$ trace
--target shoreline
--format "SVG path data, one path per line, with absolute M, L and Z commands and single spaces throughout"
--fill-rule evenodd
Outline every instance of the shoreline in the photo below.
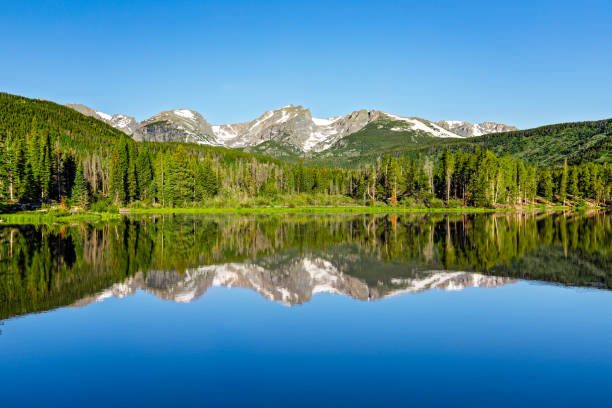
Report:
M 99 212 L 89 212 L 73 214 L 59 215 L 38 211 L 27 211 L 14 213 L 0 214 L 0 224 L 37 224 L 87 222 L 100 222 L 120 219 L 124 216 L 137 215 L 164 215 L 168 214 L 179 215 L 199 214 L 206 215 L 247 215 L 318 214 L 322 215 L 331 214 L 408 214 L 412 213 L 425 214 L 429 213 L 436 214 L 448 214 L 501 213 L 556 211 L 606 210 L 606 207 L 533 206 L 514 208 L 494 208 L 472 207 L 448 208 L 416 208 L 376 206 L 307 206 L 305 207 L 256 207 L 212 208 L 206 207 L 182 208 L 136 208 L 122 209 L 117 213 Z

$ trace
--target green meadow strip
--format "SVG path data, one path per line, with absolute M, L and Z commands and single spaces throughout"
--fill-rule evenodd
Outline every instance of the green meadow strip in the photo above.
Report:
M 232 214 L 236 215 L 247 214 L 370 214 L 431 213 L 443 214 L 448 213 L 492 213 L 526 211 L 551 211 L 605 209 L 590 207 L 586 208 L 557 206 L 546 207 L 540 206 L 533 206 L 518 208 L 486 208 L 472 207 L 450 208 L 411 208 L 376 206 L 307 206 L 303 207 L 248 207 L 204 208 L 200 207 L 186 208 L 136 208 L 122 209 L 121 213 L 93 212 L 70 214 L 51 214 L 39 211 L 32 211 L 7 214 L 0 214 L 0 224 L 41 224 L 93 222 L 101 222 L 120 219 L 124 215 L 152 215 L 175 214 Z
M 129 210 L 129 214 L 292 214 L 296 213 L 331 214 L 343 213 L 352 214 L 356 213 L 360 214 L 395 213 L 477 213 L 488 212 L 515 211 L 515 209 L 468 208 L 412 208 L 390 207 L 346 206 L 335 206 L 325 207 L 314 206 L 310 207 L 281 207 L 227 208 L 134 208 Z
M 115 213 L 86 213 L 63 215 L 48 214 L 41 212 L 18 212 L 20 213 L 8 214 L 0 214 L 0 222 L 3 224 L 42 224 L 65 223 L 90 222 L 107 221 L 115 219 L 119 219 L 122 215 Z

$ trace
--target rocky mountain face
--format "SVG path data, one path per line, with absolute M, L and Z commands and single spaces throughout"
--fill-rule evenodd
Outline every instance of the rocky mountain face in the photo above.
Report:
M 347 115 L 326 119 L 313 118 L 309 109 L 298 106 L 289 105 L 279 109 L 270 111 L 251 122 L 228 125 L 213 126 L 213 130 L 217 138 L 218 144 L 230 147 L 241 147 L 254 146 L 267 141 L 275 141 L 286 145 L 298 151 L 322 151 L 344 136 L 359 130 L 369 123 L 381 117 L 381 112 L 361 110 Z
M 256 291 L 267 299 L 289 305 L 301 304 L 310 301 L 313 295 L 320 293 L 330 293 L 339 294 L 361 300 L 372 300 L 433 289 L 450 290 L 459 290 L 469 287 L 495 287 L 514 282 L 511 278 L 491 276 L 459 271 L 422 271 L 410 278 L 393 278 L 385 284 L 369 286 L 365 281 L 342 272 L 342 268 L 325 259 L 314 256 L 305 256 L 282 263 L 282 267 L 247 262 L 212 265 L 187 270 L 181 274 L 171 271 L 148 271 L 146 275 L 140 272 L 123 282 L 115 284 L 103 292 L 77 302 L 72 306 L 82 306 L 114 296 L 120 298 L 133 294 L 139 289 L 147 291 L 162 299 L 178 302 L 190 302 L 200 297 L 211 287 L 240 287 Z
M 133 134 L 138 124 L 134 118 L 126 115 L 118 114 L 110 115 L 106 113 L 94 110 L 82 104 L 70 104 L 70 103 L 65 105 L 85 115 L 90 116 L 105 122 L 129 135 Z
M 178 109 L 161 112 L 142 122 L 138 123 L 131 117 L 123 115 L 108 115 L 82 105 L 68 104 L 68 106 L 80 112 L 104 121 L 132 136 L 136 141 L 153 141 L 158 142 L 177 141 L 222 146 L 233 148 L 247 148 L 271 141 L 276 142 L 296 152 L 319 152 L 324 151 L 346 136 L 357 132 L 370 123 L 380 121 L 379 127 L 392 123 L 390 130 L 401 132 L 409 131 L 434 137 L 451 138 L 478 136 L 488 133 L 516 130 L 515 127 L 492 122 L 484 122 L 479 124 L 457 121 L 447 121 L 431 122 L 425 119 L 413 117 L 406 117 L 375 110 L 361 110 L 337 117 L 323 119 L 313 117 L 309 109 L 298 106 L 289 105 L 275 110 L 268 111 L 253 121 L 233 124 L 211 125 L 196 111 L 185 109 Z
M 162 112 L 138 124 L 133 136 L 134 140 L 139 141 L 167 142 L 171 141 L 175 141 L 216 145 L 217 143 L 212 127 L 200 114 L 194 111 L 186 109 L 177 109 L 175 110 Z
M 462 137 L 468 137 L 479 136 L 490 133 L 497 133 L 518 130 L 516 127 L 494 122 L 483 122 L 478 124 L 474 124 L 463 121 L 454 121 L 444 120 L 436 122 L 437 125 Z

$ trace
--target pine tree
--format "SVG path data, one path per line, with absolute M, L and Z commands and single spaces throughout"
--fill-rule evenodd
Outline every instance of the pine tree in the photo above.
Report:
M 35 202 L 39 198 L 39 194 L 38 183 L 35 179 L 31 164 L 29 161 L 26 161 L 23 178 L 22 177 L 20 189 L 21 189 L 20 201 L 25 203 Z
M 40 184 L 41 196 L 44 199 L 51 199 L 51 188 L 53 164 L 52 161 L 51 144 L 48 132 L 46 132 L 42 137 L 40 149 L 39 174 L 39 180 Z
M 29 163 L 31 170 L 33 179 L 34 179 L 37 185 L 39 185 L 40 179 L 39 177 L 40 173 L 40 158 L 41 154 L 39 135 L 37 130 L 33 130 L 30 134 L 28 139 L 27 146 L 27 160 Z
M 453 155 L 448 148 L 445 149 L 441 158 L 441 165 L 443 173 L 446 189 L 446 193 L 445 195 L 447 203 L 450 198 L 451 181 L 455 166 L 455 159 Z
M 591 174 L 590 169 L 588 165 L 582 165 L 580 169 L 579 180 L 578 187 L 579 185 L 580 196 L 585 198 L 589 197 L 592 190 L 591 187 Z
M 548 201 L 551 202 L 553 198 L 553 188 L 554 184 L 551 172 L 547 169 L 543 169 L 540 173 L 539 190 L 540 195 Z
M 150 152 L 145 148 L 143 148 L 139 151 L 136 168 L 137 174 L 137 178 L 139 185 L 140 200 L 146 200 L 151 198 L 151 187 L 153 179 L 153 175 L 151 161 Z
M 167 182 L 167 177 L 166 173 L 167 169 L 167 165 L 165 161 L 165 157 L 162 152 L 158 152 L 155 158 L 154 167 L 154 183 L 157 194 L 156 199 L 163 205 L 161 206 L 166 206 L 166 194 L 165 190 Z
M 194 161 L 193 171 L 194 175 L 194 201 L 201 202 L 207 196 L 207 192 L 206 179 L 204 165 Z
M 127 196 L 127 201 L 133 201 L 138 199 L 140 195 L 139 192 L 139 182 L 137 172 L 137 165 L 138 151 L 134 143 L 130 143 L 128 147 L 128 153 L 127 174 L 126 178 Z
M 398 202 L 398 186 L 402 184 L 401 177 L 401 172 L 400 167 L 398 162 L 395 158 L 391 158 L 389 166 L 389 182 L 391 191 L 391 195 L 389 201 L 390 205 L 397 206 Z
M 592 184 L 592 193 L 591 195 L 597 207 L 600 203 L 604 192 L 605 187 L 603 181 L 602 173 L 602 169 L 598 166 L 592 165 L 591 175 L 592 179 L 591 186 Z
M 0 202 L 7 200 L 9 195 L 9 177 L 7 153 L 8 151 L 8 137 L 3 137 L 0 141 Z
M 567 159 L 565 159 L 559 184 L 559 199 L 565 206 L 567 196 L 568 176 L 568 172 Z
M 217 194 L 218 190 L 218 181 L 215 173 L 212 167 L 212 163 L 208 155 L 203 164 L 202 169 L 202 174 L 204 186 L 204 191 L 207 196 L 213 196 Z
M 124 182 L 122 168 L 119 156 L 119 151 L 115 148 L 112 153 L 110 161 L 109 190 L 111 198 L 113 201 L 119 204 L 124 204 L 126 200 L 126 196 L 124 186 Z
M 21 196 L 24 194 L 26 178 L 26 163 L 27 163 L 25 147 L 25 138 L 17 136 L 15 142 L 15 146 L 13 158 L 13 162 L 11 164 L 11 172 L 13 176 L 11 200 L 21 200 Z
M 514 203 L 521 205 L 526 200 L 527 194 L 527 176 L 528 172 L 523 162 L 517 159 L 516 167 L 517 171 L 516 179 L 517 181 L 517 199 Z
M 578 175 L 579 175 L 578 167 L 576 166 L 572 166 L 570 170 L 569 176 L 568 193 L 574 197 L 578 197 L 580 193 L 579 186 L 579 179 Z
M 89 193 L 87 183 L 84 177 L 83 165 L 79 164 L 76 173 L 71 193 L 71 199 L 73 203 L 84 209 L 88 207 L 89 201 Z
M 120 175 L 120 190 L 120 200 L 122 204 L 126 204 L 130 199 L 128 184 L 129 158 L 129 148 L 127 139 L 125 136 L 121 136 L 118 145 L 118 168 Z

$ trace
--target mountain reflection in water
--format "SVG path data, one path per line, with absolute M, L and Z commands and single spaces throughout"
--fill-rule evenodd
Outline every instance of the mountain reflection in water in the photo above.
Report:
M 113 296 L 124 297 L 142 289 L 168 301 L 189 302 L 203 295 L 211 286 L 248 287 L 268 299 L 288 305 L 302 304 L 321 292 L 341 294 L 360 300 L 371 300 L 432 289 L 457 290 L 469 287 L 495 287 L 522 279 L 532 279 L 571 285 L 612 288 L 612 225 L 609 212 L 593 211 L 540 214 L 532 213 L 457 215 L 425 214 L 383 215 L 187 216 L 126 217 L 114 223 L 61 226 L 0 226 L 0 319 L 69 305 L 81 306 Z
M 392 287 L 375 286 L 370 287 L 362 280 L 344 274 L 328 262 L 318 259 L 303 258 L 295 261 L 288 273 L 264 269 L 258 265 L 245 263 L 235 263 L 202 267 L 188 270 L 182 273 L 163 271 L 150 271 L 145 275 L 141 272 L 97 294 L 77 301 L 73 306 L 82 306 L 111 297 L 122 298 L 133 294 L 139 289 L 149 292 L 162 299 L 188 303 L 202 296 L 208 288 L 218 286 L 247 288 L 256 291 L 269 300 L 279 302 L 290 306 L 310 301 L 315 293 L 329 293 L 346 295 L 359 300 L 379 299 L 406 293 L 415 293 L 430 289 L 459 290 L 469 287 L 494 287 L 516 281 L 512 278 L 480 275 L 476 273 L 439 271 L 423 272 L 423 278 L 395 278 L 391 280 Z

